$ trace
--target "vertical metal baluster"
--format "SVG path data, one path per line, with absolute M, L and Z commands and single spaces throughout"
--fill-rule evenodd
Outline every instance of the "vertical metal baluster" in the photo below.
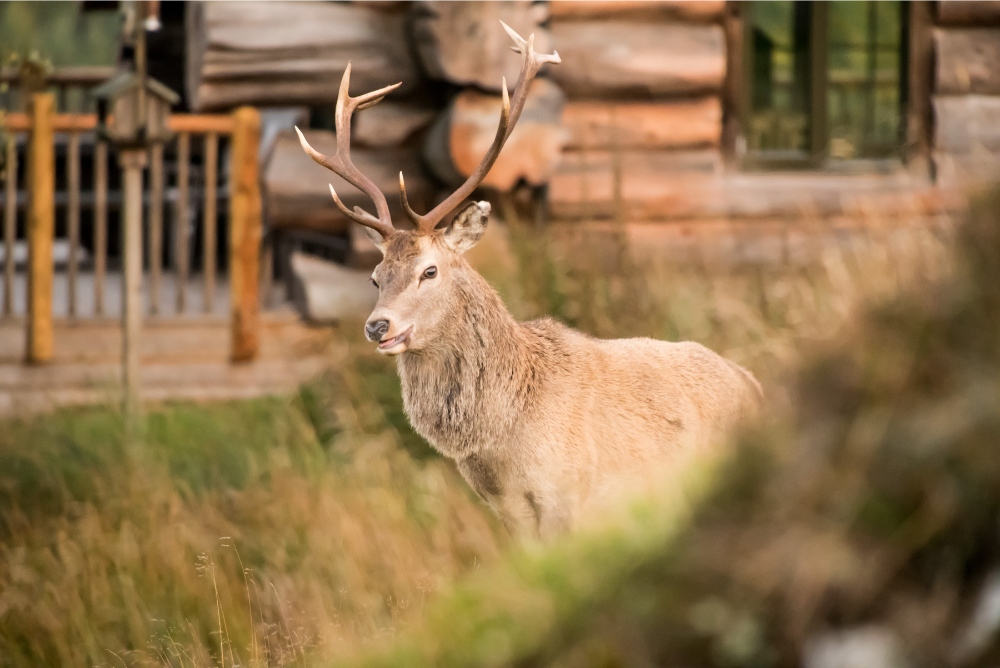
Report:
M 79 265 L 78 260 L 78 255 L 80 244 L 80 132 L 72 132 L 69 138 L 66 167 L 67 171 L 67 181 L 68 199 L 67 220 L 69 251 L 67 268 L 68 272 L 68 314 L 71 318 L 77 316 L 77 286 Z
M 218 134 L 213 131 L 205 135 L 205 179 L 203 261 L 204 284 L 205 294 L 203 307 L 204 313 L 211 313 L 214 307 L 216 260 L 217 206 L 217 175 L 218 153 Z
M 106 270 L 108 220 L 107 215 L 108 169 L 108 150 L 105 142 L 99 140 L 95 146 L 94 161 L 94 277 L 94 302 L 95 316 L 102 316 L 104 312 L 104 282 Z
M 13 314 L 15 268 L 14 259 L 14 248 L 16 241 L 17 191 L 17 155 L 16 138 L 11 136 L 6 148 L 6 167 L 4 237 L 5 256 L 4 265 L 4 293 L 3 314 L 8 317 Z
M 178 135 L 178 198 L 176 207 L 175 234 L 176 308 L 177 314 L 182 314 L 186 307 L 186 285 L 188 273 L 188 237 L 189 215 L 189 177 L 190 155 L 190 136 L 188 132 L 183 132 Z
M 161 286 L 163 225 L 164 187 L 163 156 L 164 148 L 160 142 L 151 146 L 150 157 L 150 207 L 148 217 L 149 222 L 148 245 L 148 251 L 150 267 L 150 314 L 155 315 L 159 314 L 159 306 Z

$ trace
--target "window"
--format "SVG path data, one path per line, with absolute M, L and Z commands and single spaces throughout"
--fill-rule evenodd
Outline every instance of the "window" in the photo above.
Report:
M 809 2 L 798 0 L 764 0 L 745 4 L 747 86 L 744 93 L 743 136 L 740 148 L 748 165 L 762 167 L 813 167 L 836 168 L 889 160 L 896 162 L 901 157 L 905 131 L 906 2 L 856 1 Z

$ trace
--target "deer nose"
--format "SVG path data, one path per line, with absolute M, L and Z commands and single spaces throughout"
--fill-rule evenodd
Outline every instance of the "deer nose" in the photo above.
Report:
M 367 322 L 365 326 L 365 331 L 367 339 L 372 342 L 379 342 L 386 333 L 388 332 L 390 324 L 386 318 Z

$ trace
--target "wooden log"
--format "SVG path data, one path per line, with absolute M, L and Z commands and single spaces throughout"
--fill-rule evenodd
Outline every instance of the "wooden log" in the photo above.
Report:
M 550 13 L 553 23 L 564 21 L 587 19 L 638 19 L 710 22 L 720 19 L 725 11 L 725 0 L 704 0 L 700 1 L 680 0 L 553 0 L 550 4 Z
M 352 146 L 363 146 L 375 148 L 395 147 L 404 144 L 417 133 L 430 125 L 437 113 L 435 109 L 428 104 L 408 102 L 393 102 L 386 100 L 357 114 L 353 120 L 352 135 Z
M 562 64 L 551 68 L 551 75 L 571 97 L 617 95 L 650 96 L 718 92 L 725 78 L 725 41 L 723 29 L 717 25 L 691 25 L 620 20 L 594 21 L 556 23 L 552 29 L 555 46 L 562 57 Z
M 351 319 L 362 320 L 370 314 L 378 298 L 378 290 L 371 284 L 371 270 L 350 268 L 296 251 L 292 255 L 290 261 L 293 277 L 292 299 L 298 311 L 311 323 L 328 323 Z
M 568 151 L 563 154 L 559 167 L 549 183 L 549 203 L 553 217 L 566 219 L 589 218 L 653 218 L 692 215 L 701 205 L 700 198 L 714 190 L 721 174 L 721 153 L 717 150 L 690 151 L 652 150 L 625 151 Z
M 719 151 L 701 151 L 621 151 L 617 157 L 611 152 L 587 151 L 566 152 L 562 164 L 550 183 L 549 192 L 551 216 L 556 220 L 615 219 L 631 221 L 719 218 L 762 218 L 778 216 L 815 216 L 877 214 L 889 216 L 904 216 L 938 211 L 941 203 L 939 195 L 929 180 L 903 172 L 884 175 L 833 175 L 809 173 L 753 174 L 721 170 L 722 157 Z
M 936 93 L 941 94 L 1000 94 L 1000 30 L 989 28 L 953 28 L 933 30 L 936 53 L 935 69 Z
M 368 197 L 328 170 L 316 164 L 304 153 L 294 133 L 284 132 L 276 138 L 264 175 L 268 220 L 272 226 L 280 228 L 315 229 L 333 232 L 343 231 L 350 222 L 335 206 L 330 197 L 328 184 L 333 184 L 339 196 L 348 207 L 360 206 L 372 213 L 375 209 Z M 428 210 L 433 203 L 436 188 L 424 175 L 425 170 L 418 150 L 409 148 L 373 149 L 358 148 L 351 151 L 352 161 L 361 172 L 373 180 L 385 194 L 396 225 L 405 225 L 406 218 L 399 204 L 398 175 L 401 169 L 405 174 L 410 205 L 420 212 Z M 335 133 L 323 130 L 305 131 L 308 142 L 317 150 L 328 155 L 334 155 L 337 149 Z
M 937 152 L 956 154 L 967 154 L 977 152 L 1000 153 L 1000 125 L 997 121 L 1000 116 L 1000 96 L 964 95 L 962 96 L 935 96 L 933 101 L 935 118 L 934 129 L 934 147 Z
M 1000 152 L 992 152 L 952 153 L 942 151 L 932 154 L 935 170 L 935 183 L 943 189 L 967 195 L 972 191 L 984 187 L 994 187 L 1000 180 Z
M 195 110 L 226 109 L 242 104 L 273 105 L 315 105 L 335 103 L 340 78 L 349 61 L 353 61 L 352 92 L 368 91 L 399 81 L 403 82 L 401 94 L 420 87 L 420 74 L 410 51 L 405 28 L 406 10 L 384 11 L 343 3 L 270 2 L 196 3 L 187 12 L 187 89 L 189 102 Z
M 485 90 L 499 92 L 503 76 L 509 86 L 513 86 L 520 70 L 519 58 L 510 55 L 510 40 L 497 21 L 503 21 L 525 38 L 530 34 L 535 33 L 535 50 L 540 53 L 552 53 L 552 40 L 548 30 L 542 26 L 548 15 L 546 3 L 517 0 L 506 2 L 454 2 L 425 0 L 414 4 L 413 36 L 420 59 L 429 76 L 459 85 L 475 85 Z
M 53 242 L 55 222 L 54 196 L 55 192 L 55 154 L 52 121 L 56 98 L 50 93 L 37 93 L 31 96 L 29 112 L 32 122 L 28 146 L 28 175 L 27 182 L 29 194 L 27 236 L 29 251 L 28 274 L 28 297 L 27 362 L 42 363 L 51 360 L 53 353 Z
M 691 100 L 682 100 L 659 103 L 629 102 L 624 103 L 580 101 L 569 101 L 563 113 L 563 124 L 570 130 L 566 149 L 609 149 L 616 147 L 623 149 L 643 148 L 650 149 L 704 147 L 719 145 L 722 127 L 722 111 L 719 98 L 714 96 Z
M 260 189 L 260 172 L 258 156 L 260 137 L 260 113 L 251 107 L 242 107 L 234 113 L 235 127 L 232 143 L 232 169 L 230 179 L 230 236 L 231 332 L 231 359 L 235 362 L 250 361 L 258 355 L 260 342 L 260 256 L 262 232 L 262 199 Z
M 949 26 L 1000 26 L 1000 2 L 987 0 L 938 0 L 937 5 L 938 24 Z
M 559 87 L 544 78 L 532 82 L 522 115 L 482 185 L 507 191 L 522 179 L 533 185 L 545 184 L 557 165 L 567 132 L 560 122 L 565 99 Z M 458 185 L 475 171 L 495 138 L 500 117 L 501 97 L 467 89 L 456 97 L 447 111 L 440 117 L 425 143 L 424 157 L 438 178 L 450 184 Z

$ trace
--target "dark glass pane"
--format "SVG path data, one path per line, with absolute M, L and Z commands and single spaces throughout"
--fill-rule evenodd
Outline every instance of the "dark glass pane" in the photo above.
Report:
M 831 159 L 850 159 L 888 157 L 897 153 L 901 135 L 900 81 L 903 2 L 863 2 L 836 0 L 829 3 L 827 108 L 829 138 L 828 151 Z
M 750 151 L 804 156 L 808 153 L 809 59 L 809 38 L 810 8 L 808 2 L 776 1 L 762 1 L 753 3 L 749 19 L 751 102 L 747 130 L 748 147 Z

